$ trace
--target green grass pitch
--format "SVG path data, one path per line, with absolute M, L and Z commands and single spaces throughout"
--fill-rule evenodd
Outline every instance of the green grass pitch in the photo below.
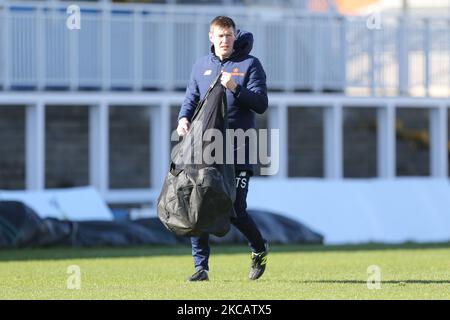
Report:
M 210 261 L 210 282 L 189 283 L 184 280 L 193 272 L 192 259 L 189 246 L 114 248 L 64 248 L 0 250 L 0 299 L 216 299 L 420 299 L 450 299 L 450 243 L 432 244 L 325 246 L 291 246 L 272 245 L 265 275 L 255 282 L 247 279 L 250 257 L 248 248 L 244 246 L 213 246 Z M 368 266 L 377 265 L 381 281 L 379 289 L 371 282 L 373 290 L 368 288 L 368 279 L 374 275 Z M 79 278 L 70 266 L 79 267 Z

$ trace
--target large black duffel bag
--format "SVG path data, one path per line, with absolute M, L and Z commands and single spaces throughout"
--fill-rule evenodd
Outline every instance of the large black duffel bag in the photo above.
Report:
M 226 139 L 226 130 L 228 126 L 228 117 L 225 90 L 219 81 L 220 73 L 213 81 L 204 97 L 198 104 L 191 121 L 191 128 L 174 150 L 169 171 L 166 176 L 157 204 L 158 217 L 168 229 L 178 235 L 187 236 L 197 236 L 203 233 L 210 233 L 220 237 L 225 235 L 230 230 L 230 218 L 235 216 L 233 205 L 236 193 L 234 164 L 226 161 L 233 152 L 230 139 Z M 216 147 L 218 141 L 222 149 L 222 161 L 216 161 L 208 165 L 203 158 L 203 151 L 214 141 Z M 219 130 L 223 139 L 210 141 L 203 139 L 205 132 L 209 129 Z M 201 163 L 195 160 L 195 153 L 198 157 L 200 151 Z

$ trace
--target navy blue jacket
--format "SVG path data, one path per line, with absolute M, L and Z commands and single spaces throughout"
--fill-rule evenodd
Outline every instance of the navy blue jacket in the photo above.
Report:
M 215 55 L 214 46 L 211 46 L 211 50 L 210 54 L 202 57 L 197 60 L 193 66 L 188 86 L 186 92 L 186 96 L 179 113 L 178 119 L 186 116 L 190 122 L 198 102 L 204 97 L 207 90 L 212 81 L 222 70 L 232 73 L 233 79 L 237 85 L 234 95 L 230 90 L 226 90 L 228 110 L 229 129 L 242 129 L 245 131 L 250 128 L 255 128 L 255 112 L 261 114 L 265 112 L 268 107 L 268 102 L 266 80 L 266 76 L 263 68 L 260 62 L 256 57 L 249 55 L 253 45 L 253 34 L 237 29 L 236 39 L 234 43 L 233 52 L 230 57 L 222 61 Z M 253 171 L 253 166 L 249 164 L 248 153 L 246 156 L 246 164 L 240 165 L 236 165 L 236 170 L 246 170 Z

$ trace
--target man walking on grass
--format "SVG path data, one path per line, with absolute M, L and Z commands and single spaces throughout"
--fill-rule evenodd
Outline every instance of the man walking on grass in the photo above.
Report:
M 190 122 L 198 102 L 204 97 L 212 80 L 221 72 L 221 84 L 226 88 L 229 128 L 246 130 L 255 128 L 255 113 L 261 114 L 265 112 L 268 107 L 266 80 L 266 75 L 260 62 L 256 57 L 249 55 L 253 45 L 253 35 L 248 32 L 237 30 L 232 19 L 224 16 L 218 16 L 210 22 L 209 38 L 212 44 L 210 54 L 200 58 L 194 64 L 186 92 L 186 96 L 179 113 L 177 132 L 180 136 L 185 135 L 190 128 Z M 252 252 L 249 279 L 256 280 L 264 273 L 267 261 L 268 245 L 253 220 L 246 212 L 247 205 L 246 201 L 249 185 L 249 180 L 253 173 L 253 166 L 249 160 L 249 148 L 247 140 L 244 145 L 245 151 L 245 163 L 236 163 L 236 151 L 235 155 L 236 189 L 236 199 L 234 205 L 236 216 L 231 221 L 236 228 L 247 237 Z M 187 279 L 190 281 L 202 281 L 209 280 L 208 274 L 209 268 L 208 262 L 210 253 L 209 235 L 205 233 L 199 237 L 191 237 L 192 253 L 194 261 L 195 273 Z

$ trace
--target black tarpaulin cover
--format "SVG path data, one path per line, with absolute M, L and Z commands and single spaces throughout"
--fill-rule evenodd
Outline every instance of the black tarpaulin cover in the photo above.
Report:
M 168 231 L 157 218 L 142 219 L 131 221 L 72 221 L 49 218 L 42 219 L 30 208 L 21 202 L 11 201 L 0 201 L 0 248 L 14 248 L 52 246 L 122 246 L 145 245 L 170 245 L 189 242 L 187 238 L 178 236 Z M 308 243 L 319 244 L 323 243 L 323 236 L 311 230 L 302 224 L 289 218 L 274 213 L 249 210 L 248 212 L 252 217 L 266 239 L 271 243 L 289 244 Z M 246 243 L 246 239 L 233 226 L 224 238 L 212 237 L 210 242 L 227 244 Z

